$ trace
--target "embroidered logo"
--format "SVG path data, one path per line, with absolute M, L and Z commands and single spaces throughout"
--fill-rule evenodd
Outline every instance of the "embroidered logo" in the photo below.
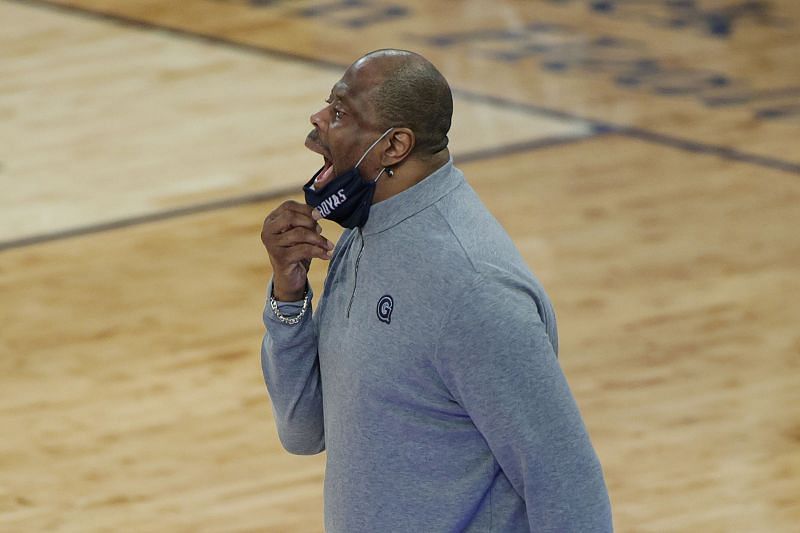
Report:
M 379 320 L 387 324 L 390 324 L 394 304 L 393 299 L 390 295 L 384 295 L 378 300 L 377 307 L 377 316 Z

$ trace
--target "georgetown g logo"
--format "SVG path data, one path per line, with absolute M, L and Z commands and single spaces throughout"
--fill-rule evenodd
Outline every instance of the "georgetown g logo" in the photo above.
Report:
M 377 315 L 379 320 L 389 325 L 391 321 L 391 317 L 393 309 L 393 298 L 389 295 L 384 295 L 378 300 L 377 307 Z

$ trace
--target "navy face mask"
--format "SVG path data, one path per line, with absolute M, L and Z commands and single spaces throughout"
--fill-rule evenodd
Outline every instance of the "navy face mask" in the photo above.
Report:
M 376 183 L 386 169 L 384 167 L 373 180 L 365 181 L 360 174 L 358 167 L 367 155 L 393 128 L 389 128 L 368 148 L 353 168 L 336 177 L 321 190 L 316 190 L 314 186 L 315 181 L 325 167 L 319 170 L 309 182 L 304 185 L 305 200 L 308 205 L 316 208 L 324 218 L 334 221 L 346 228 L 362 227 L 367 221 L 375 190 Z

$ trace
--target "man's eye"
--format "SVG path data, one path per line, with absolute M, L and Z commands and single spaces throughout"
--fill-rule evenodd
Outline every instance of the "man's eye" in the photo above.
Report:
M 334 110 L 335 113 L 335 117 L 337 120 L 342 118 L 343 114 L 340 110 Z

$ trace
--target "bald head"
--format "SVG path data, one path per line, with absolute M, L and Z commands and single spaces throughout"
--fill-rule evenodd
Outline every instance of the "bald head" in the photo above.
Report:
M 446 80 L 433 64 L 419 54 L 403 50 L 385 49 L 368 53 L 357 61 L 353 66 L 370 70 L 375 84 L 368 94 L 368 100 L 380 129 L 387 129 L 391 127 L 405 127 L 411 129 L 415 136 L 415 145 L 412 153 L 423 158 L 444 150 L 448 144 L 447 134 L 450 128 L 453 109 L 453 102 L 450 88 Z

